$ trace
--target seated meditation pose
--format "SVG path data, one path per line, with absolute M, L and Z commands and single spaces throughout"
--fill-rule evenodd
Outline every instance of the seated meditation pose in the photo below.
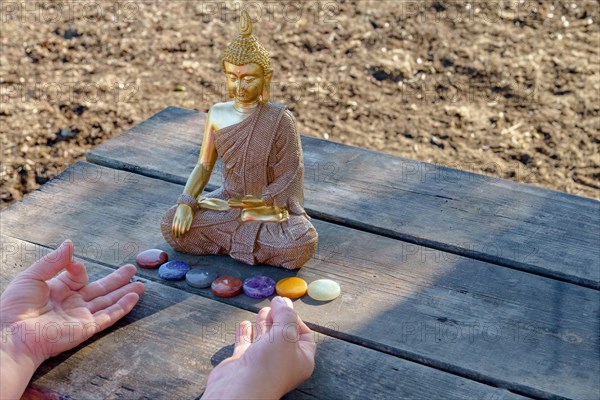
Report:
M 179 197 L 177 204 L 167 211 L 161 222 L 161 231 L 166 241 L 178 251 L 199 255 L 228 255 L 237 260 L 251 265 L 264 264 L 292 269 L 300 268 L 312 257 L 317 245 L 318 235 L 303 207 L 304 203 L 303 184 L 304 167 L 299 135 L 293 115 L 283 104 L 269 102 L 269 87 L 273 72 L 269 55 L 252 34 L 252 25 L 248 13 L 241 12 L 238 37 L 225 48 L 222 60 L 229 96 L 233 101 L 213 105 L 207 116 L 199 160 L 188 179 L 183 193 Z M 222 159 L 223 186 L 205 196 L 201 196 L 219 155 Z

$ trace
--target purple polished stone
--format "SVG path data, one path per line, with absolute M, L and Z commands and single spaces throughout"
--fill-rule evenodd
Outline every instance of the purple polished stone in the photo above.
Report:
M 246 295 L 250 297 L 259 299 L 268 297 L 274 293 L 276 283 L 272 278 L 265 276 L 253 276 L 245 280 L 243 284 L 243 290 Z

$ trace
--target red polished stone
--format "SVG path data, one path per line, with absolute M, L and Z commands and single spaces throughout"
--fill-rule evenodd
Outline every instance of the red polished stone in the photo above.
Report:
M 168 256 L 166 252 L 162 250 L 156 249 L 149 249 L 138 254 L 136 258 L 136 262 L 139 267 L 147 269 L 154 269 L 159 267 L 168 261 Z
M 222 276 L 213 281 L 211 286 L 211 290 L 216 296 L 223 297 L 232 297 L 237 295 L 241 293 L 243 284 L 241 280 L 238 278 L 230 276 Z

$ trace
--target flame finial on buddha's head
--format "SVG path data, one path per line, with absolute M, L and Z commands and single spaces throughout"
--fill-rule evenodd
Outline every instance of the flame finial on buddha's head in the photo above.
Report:
M 222 63 L 227 62 L 239 66 L 254 63 L 259 65 L 263 68 L 263 72 L 266 74 L 271 71 L 270 55 L 253 35 L 252 21 L 249 15 L 246 11 L 242 11 L 240 17 L 239 26 L 239 35 L 228 45 L 224 51 L 222 59 Z

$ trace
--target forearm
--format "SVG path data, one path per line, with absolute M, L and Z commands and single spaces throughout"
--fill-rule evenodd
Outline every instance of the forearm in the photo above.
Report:
M 196 198 L 201 194 L 205 187 L 208 183 L 214 165 L 209 165 L 202 163 L 198 163 L 190 175 L 187 182 L 183 192 L 184 194 L 188 194 Z
M 38 366 L 33 360 L 15 346 L 10 337 L 3 336 L 0 346 L 0 400 L 11 399 L 20 399 L 30 380 Z

